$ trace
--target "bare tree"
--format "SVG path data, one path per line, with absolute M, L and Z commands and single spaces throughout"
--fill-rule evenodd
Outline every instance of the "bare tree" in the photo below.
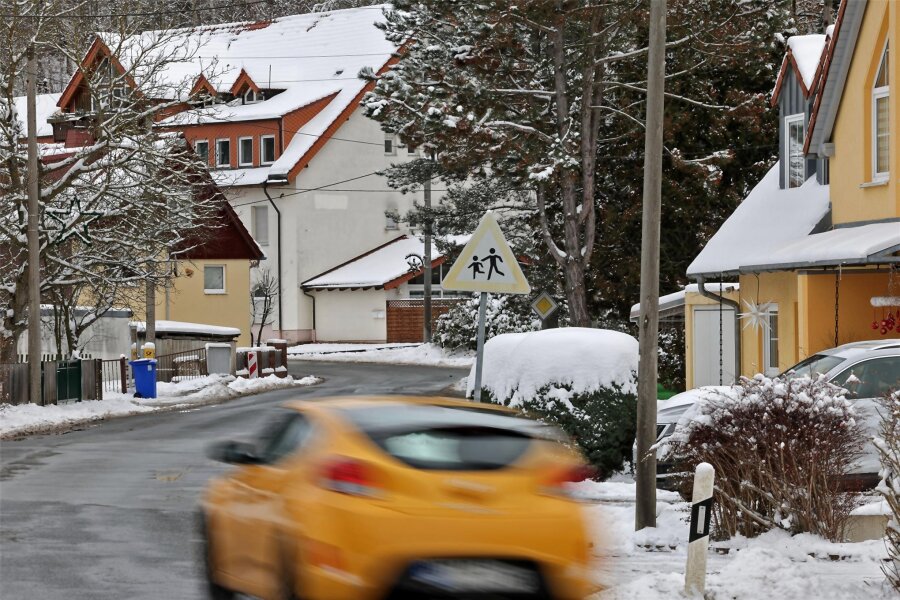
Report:
M 268 268 L 262 268 L 259 272 L 256 283 L 251 290 L 251 298 L 252 324 L 258 326 L 255 338 L 251 327 L 251 345 L 261 345 L 264 329 L 267 325 L 271 325 L 274 321 L 275 315 L 275 308 L 278 296 L 279 284 L 277 276 Z

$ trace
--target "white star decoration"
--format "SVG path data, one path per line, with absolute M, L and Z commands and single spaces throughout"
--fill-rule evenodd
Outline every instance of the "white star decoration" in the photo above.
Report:
M 764 304 L 758 305 L 752 301 L 742 300 L 747 307 L 747 312 L 739 313 L 740 319 L 745 320 L 744 329 L 751 326 L 754 330 L 761 328 L 768 329 L 769 325 L 768 320 L 768 304 Z

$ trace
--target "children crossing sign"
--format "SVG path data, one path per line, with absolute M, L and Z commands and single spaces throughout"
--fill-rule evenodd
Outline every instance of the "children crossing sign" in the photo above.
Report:
M 443 289 L 451 290 L 505 294 L 529 294 L 531 289 L 492 212 L 487 212 L 478 227 L 445 277 L 441 285 Z
M 484 345 L 487 293 L 508 294 L 529 294 L 531 289 L 492 212 L 488 211 L 442 282 L 442 288 L 448 290 L 480 292 L 474 386 L 474 400 L 480 403 Z

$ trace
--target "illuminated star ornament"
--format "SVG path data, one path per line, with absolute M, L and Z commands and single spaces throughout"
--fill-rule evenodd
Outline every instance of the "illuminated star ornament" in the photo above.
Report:
M 769 329 L 767 304 L 763 304 L 759 305 L 752 301 L 742 300 L 747 307 L 747 311 L 739 314 L 740 319 L 745 320 L 744 329 L 751 327 L 755 330 L 760 328 Z
M 47 207 L 44 212 L 44 229 L 55 234 L 51 236 L 54 243 L 61 243 L 74 236 L 78 238 L 87 245 L 91 244 L 89 225 L 104 215 L 100 212 L 83 210 L 79 198 L 72 198 L 67 209 L 62 209 Z

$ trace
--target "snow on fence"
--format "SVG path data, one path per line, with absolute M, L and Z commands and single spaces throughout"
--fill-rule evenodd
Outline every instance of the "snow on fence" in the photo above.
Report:
M 206 347 L 202 347 L 175 353 L 166 354 L 157 356 L 157 381 L 168 383 L 200 378 L 207 375 Z

